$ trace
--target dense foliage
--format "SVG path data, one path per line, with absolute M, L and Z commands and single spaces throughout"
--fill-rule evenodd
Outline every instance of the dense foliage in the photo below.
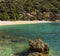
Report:
M 1 0 L 0 3 L 0 20 L 59 20 L 60 18 L 60 0 L 2 0 L 4 1 Z

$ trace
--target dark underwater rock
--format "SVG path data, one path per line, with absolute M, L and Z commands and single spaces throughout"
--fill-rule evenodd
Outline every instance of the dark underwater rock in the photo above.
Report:
M 10 40 L 12 41 L 10 42 L 12 42 L 16 43 L 25 41 L 25 39 L 15 38 Z

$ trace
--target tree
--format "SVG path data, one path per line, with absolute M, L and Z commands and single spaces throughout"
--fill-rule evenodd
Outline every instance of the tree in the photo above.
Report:
M 3 15 L 3 19 L 6 20 L 10 20 L 10 17 L 7 12 L 4 12 Z
M 3 15 L 0 11 L 0 20 L 3 20 Z

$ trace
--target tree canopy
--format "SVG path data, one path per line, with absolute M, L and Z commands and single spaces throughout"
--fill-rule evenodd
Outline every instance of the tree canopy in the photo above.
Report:
M 47 19 L 47 20 L 53 20 L 54 17 L 54 20 L 59 19 L 60 18 L 60 0 L 2 0 L 0 1 L 0 20 L 44 20 Z M 48 15 L 50 16 L 49 18 Z M 49 14 L 47 15 L 47 13 Z M 56 18 L 57 16 L 58 18 Z M 47 16 L 44 15 L 47 15 Z M 51 17 L 51 16 L 53 16 Z M 59 15 L 58 14 L 59 14 Z M 57 15 L 58 15 L 58 16 Z M 45 16 L 45 17 L 44 16 Z M 46 17 L 46 18 L 45 18 Z

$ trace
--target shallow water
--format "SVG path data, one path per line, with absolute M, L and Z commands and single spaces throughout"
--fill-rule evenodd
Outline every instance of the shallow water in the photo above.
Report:
M 20 52 L 24 50 L 22 49 L 25 49 L 25 46 L 27 46 L 27 43 L 28 39 L 34 39 L 34 40 L 38 38 L 41 38 L 46 44 L 47 42 L 50 48 L 50 52 L 52 55 L 53 56 L 60 56 L 60 23 L 41 23 L 39 24 L 29 24 L 19 25 L 5 26 L 0 26 L 0 35 L 4 35 L 11 36 L 14 38 L 14 37 L 19 38 L 20 37 L 26 40 L 24 41 L 22 41 L 19 46 L 20 46 Z M 17 45 L 19 44 L 18 42 Z M 24 48 L 22 48 L 22 47 L 23 47 Z

